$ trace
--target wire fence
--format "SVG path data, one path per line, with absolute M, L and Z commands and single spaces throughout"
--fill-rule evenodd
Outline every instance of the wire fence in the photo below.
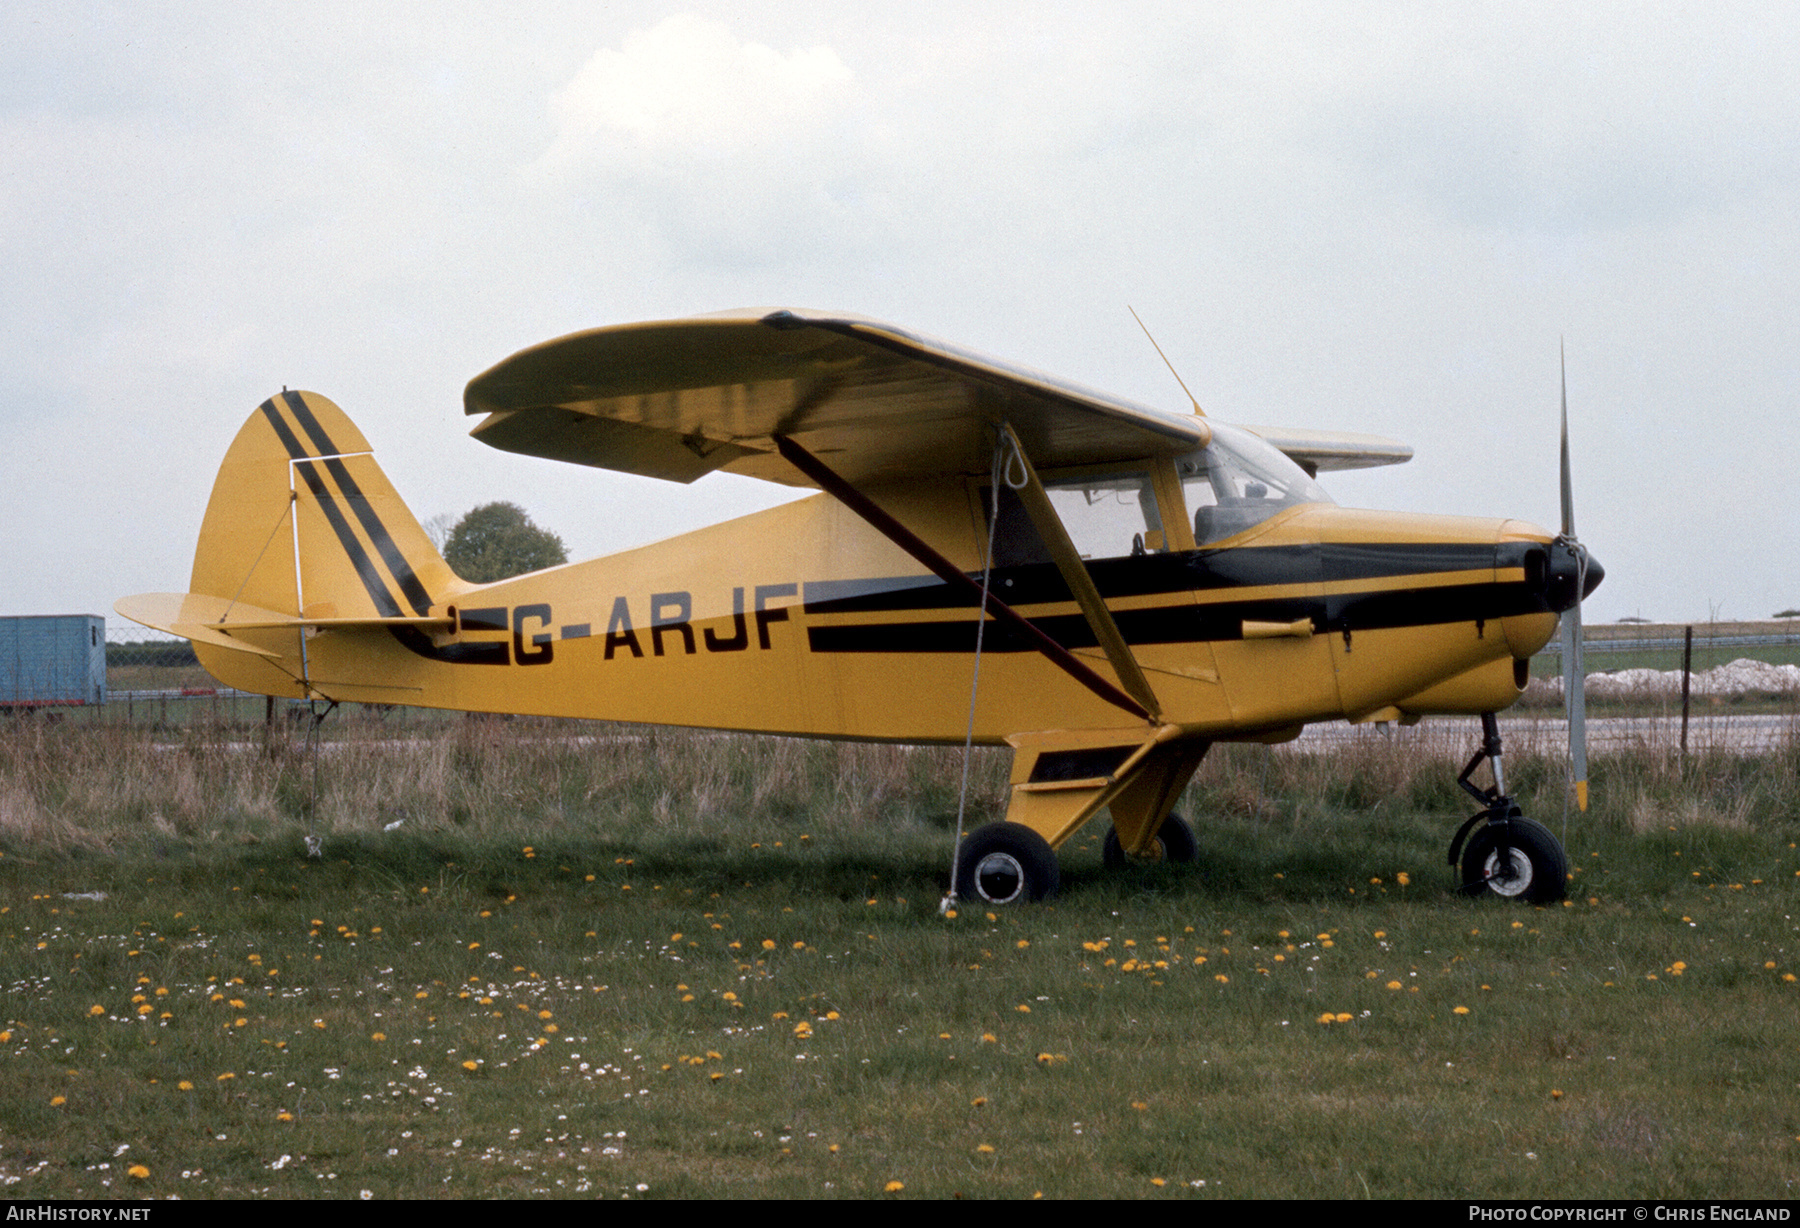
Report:
M 135 626 L 115 626 L 105 629 L 105 702 L 49 705 L 19 704 L 0 694 L 0 709 L 37 713 L 58 720 L 176 726 L 192 724 L 235 725 L 300 719 L 308 707 L 303 700 L 274 700 L 222 686 L 204 670 L 188 641 Z M 1692 630 L 1691 669 L 1696 676 L 1743 658 L 1800 666 L 1800 620 L 1771 623 L 1629 624 L 1590 625 L 1584 629 L 1584 654 L 1590 677 L 1630 669 L 1680 670 L 1688 657 L 1687 632 Z M 1561 674 L 1561 642 L 1555 639 L 1533 658 L 1532 675 L 1551 680 Z M 401 724 L 410 719 L 404 711 L 356 707 Z M 1707 706 L 1720 707 L 1715 696 Z

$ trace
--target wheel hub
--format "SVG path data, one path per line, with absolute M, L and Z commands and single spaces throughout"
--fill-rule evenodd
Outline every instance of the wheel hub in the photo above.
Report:
M 1524 894 L 1530 889 L 1533 879 L 1532 867 L 1529 858 L 1519 849 L 1504 846 L 1490 853 L 1483 867 L 1483 874 L 1488 886 L 1495 894 L 1513 899 Z
M 1018 859 L 1008 853 L 992 852 L 983 857 L 976 865 L 974 879 L 977 890 L 984 900 L 994 904 L 1012 903 L 1021 897 L 1026 888 L 1026 873 Z

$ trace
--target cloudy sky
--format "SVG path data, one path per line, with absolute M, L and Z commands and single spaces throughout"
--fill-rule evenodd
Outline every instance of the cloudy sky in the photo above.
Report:
M 460 393 L 468 378 L 521 347 L 577 329 L 759 304 L 858 311 L 1173 410 L 1186 402 L 1125 309 L 1135 305 L 1210 414 L 1226 419 L 1383 433 L 1413 444 L 1415 462 L 1329 482 L 1342 504 L 1556 520 L 1557 342 L 1566 339 L 1580 532 L 1609 570 L 1588 618 L 1758 618 L 1800 602 L 1800 7 L 1789 5 L 1456 5 L 745 3 L 52 5 L 10 0 L 0 17 L 0 613 L 103 612 L 122 594 L 186 588 L 195 537 L 219 457 L 247 413 L 283 385 L 322 391 L 356 418 L 398 488 L 421 518 L 512 498 L 582 555 L 604 553 L 763 506 L 786 493 L 722 475 L 685 487 L 509 456 L 468 440 Z

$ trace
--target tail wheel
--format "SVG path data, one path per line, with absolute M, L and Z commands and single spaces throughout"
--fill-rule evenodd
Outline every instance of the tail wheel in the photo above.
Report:
M 1116 829 L 1108 829 L 1103 848 L 1103 860 L 1107 869 L 1120 869 L 1133 862 L 1159 861 L 1173 863 L 1191 863 L 1197 859 L 1197 839 L 1191 826 L 1178 814 L 1171 813 L 1165 817 L 1149 850 L 1143 856 L 1135 858 L 1128 856 L 1124 851 Z
M 1552 903 L 1565 898 L 1568 869 L 1566 854 L 1553 833 L 1534 820 L 1518 817 L 1480 827 L 1471 834 L 1462 854 L 1463 893 L 1472 896 L 1491 895 L 1533 903 Z
M 1015 823 L 997 822 L 978 829 L 966 839 L 958 856 L 956 891 L 959 898 L 995 905 L 1035 902 L 1056 896 L 1060 881 L 1059 859 L 1046 840 L 1028 827 Z

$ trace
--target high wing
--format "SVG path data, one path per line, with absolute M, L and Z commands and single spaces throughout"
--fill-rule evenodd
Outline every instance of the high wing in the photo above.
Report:
M 790 437 L 852 483 L 988 471 L 994 422 L 1008 421 L 1039 468 L 1095 464 L 1191 451 L 1207 444 L 1211 431 L 1201 416 L 1173 415 L 862 317 L 787 310 L 749 309 L 683 320 L 632 324 L 578 333 L 520 351 L 471 381 L 465 391 L 465 412 L 488 415 L 471 433 L 503 450 L 686 482 L 718 469 L 799 487 L 816 484 L 779 456 L 774 436 Z M 1301 447 L 1295 458 L 1325 469 L 1389 463 L 1410 457 L 1410 450 L 1389 440 L 1290 432 Z
M 1410 446 L 1382 437 L 1359 434 L 1261 426 L 1243 426 L 1287 455 L 1314 476 L 1321 472 L 1368 468 L 1401 463 L 1411 459 L 1413 451 Z

